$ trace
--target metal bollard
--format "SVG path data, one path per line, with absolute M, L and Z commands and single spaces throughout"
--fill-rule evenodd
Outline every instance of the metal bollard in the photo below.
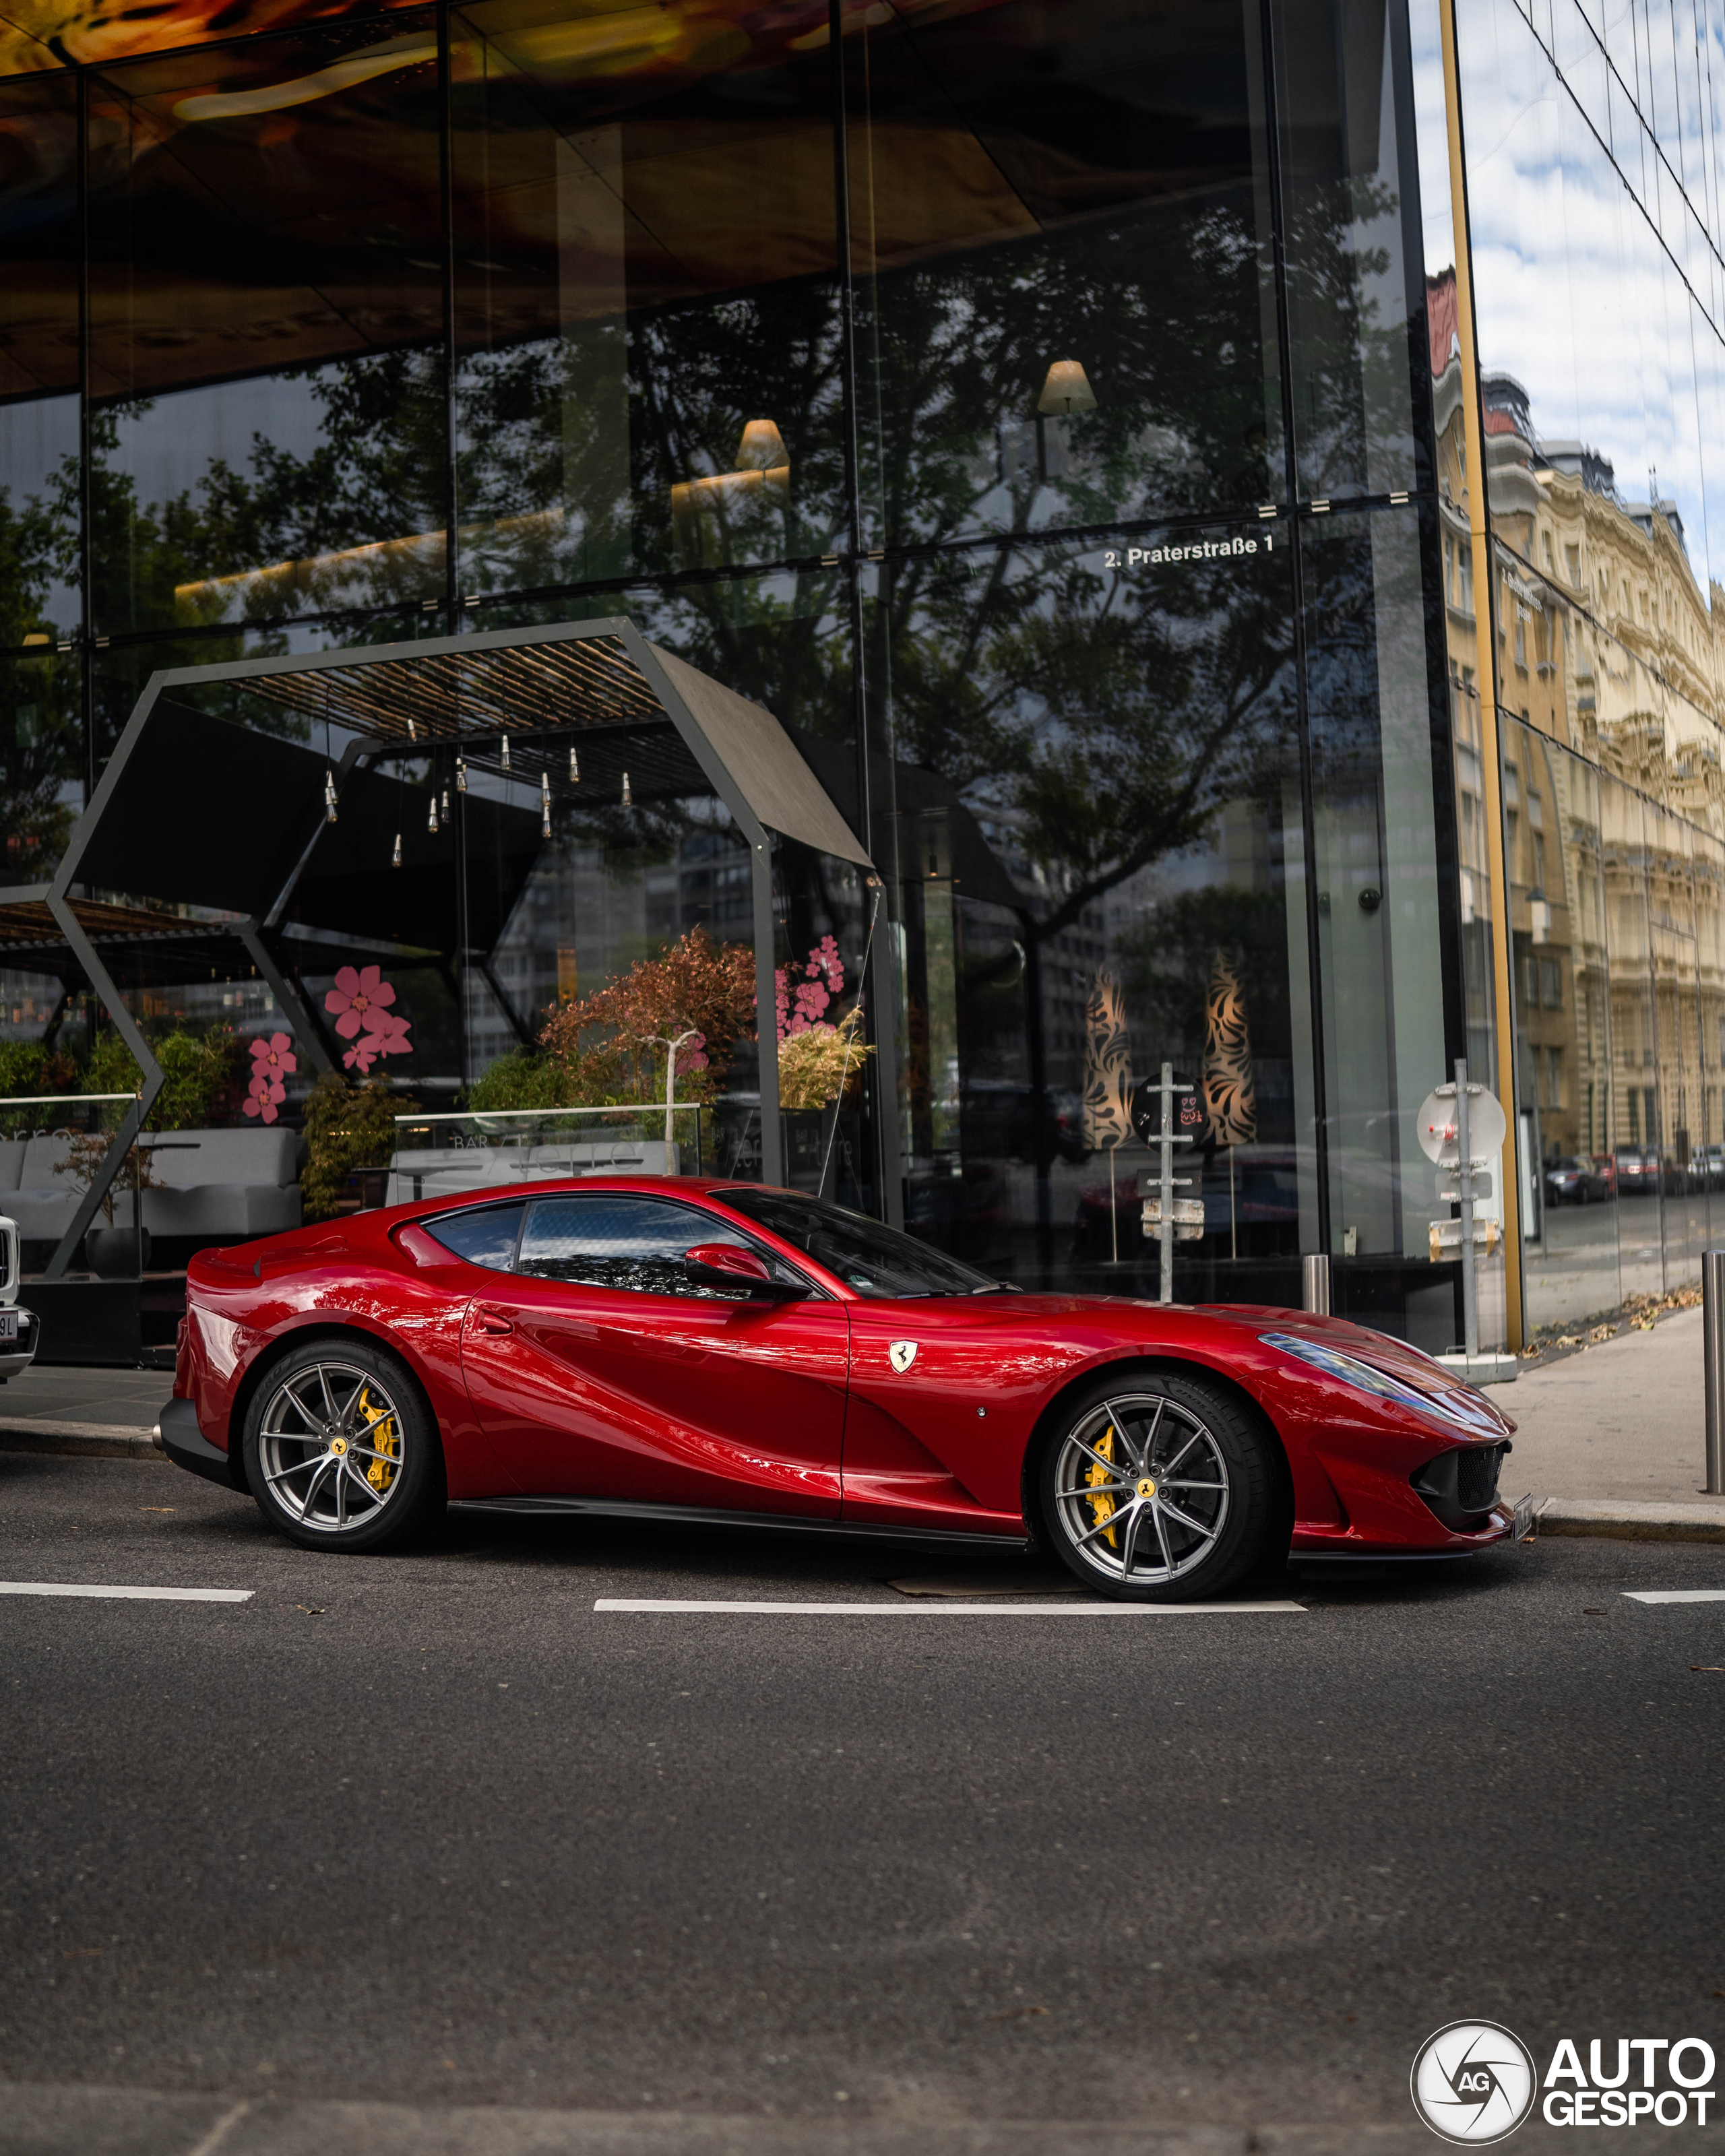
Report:
M 1309 1314 L 1331 1315 L 1331 1260 L 1327 1254 L 1303 1255 L 1301 1260 L 1302 1309 Z
M 1725 1495 L 1725 1250 L 1712 1250 L 1702 1254 L 1704 1389 L 1705 1392 L 1705 1492 Z

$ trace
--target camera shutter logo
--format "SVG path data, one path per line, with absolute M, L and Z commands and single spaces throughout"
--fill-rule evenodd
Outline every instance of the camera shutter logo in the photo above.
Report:
M 1414 2107 L 1424 2123 L 1438 2136 L 1459 2146 L 1481 2146 L 1503 2139 L 1517 2129 L 1532 2110 L 1537 2092 L 1537 2075 L 1532 2058 L 1517 2036 L 1497 2024 L 1463 2020 L 1445 2026 L 1428 2038 L 1416 2056 L 1409 2081 Z

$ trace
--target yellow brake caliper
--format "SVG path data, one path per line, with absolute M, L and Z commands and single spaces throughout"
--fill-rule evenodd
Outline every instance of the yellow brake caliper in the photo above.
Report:
M 1117 1509 L 1116 1501 L 1111 1496 L 1096 1495 L 1087 1500 L 1092 1512 L 1094 1525 L 1099 1527 L 1113 1515 Z M 1115 1460 L 1113 1429 L 1111 1424 L 1093 1449 L 1103 1458 L 1111 1462 Z M 1113 1479 L 1101 1466 L 1092 1463 L 1085 1477 L 1086 1486 L 1095 1490 Z M 1111 1546 L 1117 1548 L 1117 1530 L 1110 1527 L 1101 1537 Z
M 388 1456 L 372 1460 L 366 1471 L 366 1478 L 381 1494 L 389 1488 L 397 1470 L 392 1463 L 398 1458 L 398 1435 L 393 1430 L 393 1411 L 371 1404 L 368 1387 L 361 1394 L 359 1407 L 369 1427 L 368 1433 L 373 1450 Z

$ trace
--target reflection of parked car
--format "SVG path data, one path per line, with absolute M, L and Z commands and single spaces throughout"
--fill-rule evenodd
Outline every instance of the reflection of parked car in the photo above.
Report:
M 1616 1171 L 1617 1190 L 1620 1196 L 1657 1195 L 1661 1186 L 1661 1165 L 1659 1154 L 1655 1147 L 1619 1147 L 1614 1156 Z
M 1604 1200 L 1610 1194 L 1605 1180 L 1591 1161 L 1574 1157 L 1562 1157 L 1548 1161 L 1545 1169 L 1546 1195 L 1548 1204 L 1585 1204 Z
M 1615 1158 L 1610 1153 L 1596 1153 L 1587 1156 L 1589 1164 L 1603 1180 L 1605 1196 L 1609 1199 L 1615 1197 L 1618 1194 Z
M 1692 1169 L 1698 1172 L 1697 1187 L 1711 1191 L 1725 1190 L 1725 1146 L 1712 1144 L 1696 1150 L 1692 1158 Z
M 906 1183 L 906 1226 L 912 1234 L 963 1261 L 1004 1271 L 1012 1270 L 1010 1212 L 1007 1189 L 999 1175 L 987 1162 L 966 1162 L 962 1174 L 913 1175 Z

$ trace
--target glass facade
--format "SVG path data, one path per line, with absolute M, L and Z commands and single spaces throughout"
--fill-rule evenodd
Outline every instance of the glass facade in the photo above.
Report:
M 1713 245 L 1716 36 L 1668 80 L 1639 30 L 1524 17 L 1509 0 L 1461 0 L 1460 29 L 1494 560 L 1472 559 L 1444 103 L 1435 9 L 1332 0 L 938 0 L 603 10 L 538 0 L 368 13 L 278 5 L 233 38 L 195 7 L 100 30 L 20 18 L 0 105 L 9 159 L 0 205 L 0 627 L 8 875 L 45 879 L 151 673 L 167 667 L 614 615 L 777 715 L 874 860 L 882 895 L 785 847 L 775 862 L 778 963 L 797 1012 L 863 1013 L 864 1080 L 787 1143 L 793 1166 L 965 1260 L 1024 1282 L 1157 1294 L 1158 1242 L 1141 1224 L 1148 1086 L 1167 1063 L 1203 1103 L 1173 1285 L 1179 1296 L 1296 1301 L 1301 1252 L 1332 1255 L 1336 1306 L 1442 1349 L 1459 1337 L 1453 1266 L 1430 1256 L 1436 1202 L 1414 1111 L 1461 1052 L 1486 1073 L 1512 1028 L 1530 1320 L 1584 1314 L 1692 1265 L 1725 1188 L 1717 908 L 1724 844 L 1707 544 L 1725 551 L 1725 492 L 1708 493 L 1725 270 Z M 752 938 L 747 860 L 726 819 L 655 808 L 620 738 L 587 769 L 502 734 L 482 752 L 392 757 L 316 840 L 270 955 L 339 1068 L 343 970 L 377 967 L 409 1029 L 371 1060 L 426 1109 L 526 1087 L 546 1024 L 699 927 L 723 950 Z M 299 1051 L 280 1112 L 295 1121 L 316 1059 L 262 975 L 211 948 L 199 968 L 129 959 L 127 998 L 156 1026 L 288 1028 Z M 0 1037 L 73 1041 L 57 984 L 11 950 Z M 752 1050 L 714 1078 L 704 1158 L 751 1173 Z M 1498 762 L 1507 887 L 1494 888 L 1485 758 Z M 211 794 L 187 772 L 187 824 L 268 810 Z M 199 708 L 264 734 L 286 723 L 223 690 Z M 1508 1322 L 1502 1258 L 1486 1266 L 1488 1337 Z M 304 716 L 291 737 L 341 756 Z

